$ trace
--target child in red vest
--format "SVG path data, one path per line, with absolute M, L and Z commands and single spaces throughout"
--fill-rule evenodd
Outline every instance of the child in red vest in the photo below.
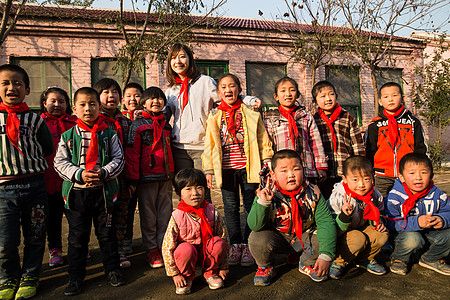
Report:
M 203 275 L 210 289 L 217 289 L 222 287 L 228 274 L 228 253 L 229 243 L 228 234 L 223 220 L 215 207 L 211 204 L 205 201 L 206 178 L 202 171 L 194 169 L 182 169 L 175 177 L 174 182 L 175 192 L 181 199 L 176 209 L 172 214 L 163 242 L 163 254 L 167 275 L 172 277 L 176 287 L 176 294 L 188 294 L 191 290 L 192 282 L 195 277 L 195 267 L 200 264 L 203 268 Z
M 143 244 L 147 254 L 147 261 L 152 268 L 162 267 L 164 263 L 161 256 L 162 241 L 172 212 L 172 187 L 171 180 L 173 176 L 174 168 L 171 146 L 171 127 L 164 117 L 162 110 L 167 102 L 163 91 L 157 87 L 149 87 L 141 96 L 140 103 L 144 108 L 141 118 L 134 120 L 130 128 L 129 143 L 126 154 L 126 176 L 132 191 L 137 190 Z
M 398 175 L 399 163 L 402 157 L 409 153 L 418 153 L 425 154 L 427 150 L 426 142 L 422 126 L 419 120 L 408 110 L 401 104 L 404 99 L 403 91 L 400 85 L 394 82 L 388 82 L 381 87 L 379 93 L 380 94 L 379 103 L 385 108 L 380 112 L 379 117 L 374 118 L 369 125 L 365 134 L 366 155 L 373 164 L 375 172 L 375 188 L 380 191 L 383 197 L 385 198 L 393 186 L 395 179 Z
M 41 95 L 40 104 L 41 102 L 41 117 L 44 119 L 52 134 L 54 147 L 54 153 L 44 158 L 50 167 L 44 172 L 49 205 L 47 234 L 48 238 L 49 258 L 49 266 L 51 267 L 63 264 L 62 251 L 62 218 L 64 210 L 64 202 L 61 194 L 63 181 L 56 172 L 53 166 L 53 162 L 60 139 L 62 133 L 75 126 L 77 117 L 71 115 L 72 111 L 70 105 L 70 100 L 66 91 L 59 87 L 54 86 L 46 89 Z

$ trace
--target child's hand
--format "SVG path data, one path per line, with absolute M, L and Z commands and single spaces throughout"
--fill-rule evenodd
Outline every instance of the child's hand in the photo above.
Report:
M 270 178 L 267 178 L 266 185 L 263 189 L 258 189 L 256 192 L 257 197 L 263 201 L 272 201 L 274 194 L 272 190 L 274 185 Z
M 92 170 L 86 171 L 88 170 L 83 170 L 81 175 L 83 182 L 85 182 L 88 186 L 92 186 L 95 184 L 100 182 L 101 174 L 101 169 L 97 167 Z
M 354 208 L 352 204 L 351 203 L 351 198 L 347 195 L 345 195 L 344 199 L 344 203 L 341 208 L 342 213 L 343 213 L 348 216 L 351 216 L 354 210 Z
M 432 216 L 433 220 L 432 219 L 430 223 L 430 227 L 431 227 L 435 229 L 441 229 L 443 227 L 444 223 L 441 217 L 437 216 Z
M 261 100 L 257 98 L 254 103 L 253 106 L 253 108 L 257 109 L 261 108 L 262 104 Z
M 314 268 L 316 271 L 317 269 L 317 276 L 321 277 L 326 275 L 330 272 L 329 271 L 331 265 L 331 261 L 326 261 L 320 258 L 319 257 L 316 261 Z
M 212 184 L 212 174 L 206 174 L 207 186 L 210 189 L 214 189 L 214 188 Z
M 319 169 L 318 171 L 317 169 L 318 173 L 318 183 L 322 183 L 322 182 L 326 181 L 327 177 L 327 175 L 326 170 Z
M 228 268 L 227 270 L 220 270 L 219 272 L 219 276 L 223 279 L 221 280 L 226 280 L 227 277 L 229 273 L 229 272 Z
M 136 186 L 134 185 L 129 185 L 128 190 L 130 199 L 132 197 L 136 190 Z
M 381 232 L 386 232 L 387 230 L 387 229 L 383 222 L 380 221 L 376 228 L 375 229 L 376 231 Z
M 431 228 L 431 223 L 434 219 L 433 216 L 429 215 L 423 215 L 418 217 L 418 223 L 419 227 L 424 228 Z
M 176 275 L 172 277 L 174 282 L 175 286 L 180 288 L 185 287 L 187 283 L 186 280 L 183 275 L 179 274 L 177 275 Z

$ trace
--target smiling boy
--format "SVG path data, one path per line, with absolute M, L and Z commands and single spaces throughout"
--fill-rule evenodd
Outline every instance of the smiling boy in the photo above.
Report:
M 450 275 L 450 266 L 445 263 L 445 258 L 450 254 L 450 203 L 447 195 L 436 187 L 433 182 L 433 170 L 431 160 L 424 154 L 411 153 L 404 156 L 399 163 L 399 179 L 396 180 L 393 188 L 389 194 L 386 201 L 387 214 L 390 228 L 398 232 L 395 241 L 395 247 L 392 255 L 390 271 L 402 275 L 407 275 L 408 267 L 412 253 L 422 250 L 426 242 L 430 243 L 429 249 L 420 257 L 419 265 L 445 275 Z

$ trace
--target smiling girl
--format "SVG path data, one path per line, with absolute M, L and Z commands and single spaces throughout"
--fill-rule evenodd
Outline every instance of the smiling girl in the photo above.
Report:
M 207 177 L 208 187 L 212 189 L 212 177 L 214 173 L 217 187 L 221 188 L 227 227 L 230 237 L 231 248 L 229 261 L 230 265 L 240 264 L 244 266 L 251 266 L 254 262 L 247 245 L 250 230 L 247 224 L 242 237 L 240 222 L 240 207 L 239 186 L 243 197 L 244 208 L 247 213 L 250 211 L 259 181 L 259 172 L 263 162 L 269 161 L 273 154 L 270 141 L 259 113 L 251 110 L 240 99 L 241 88 L 239 79 L 235 75 L 225 74 L 218 80 L 218 93 L 221 98 L 221 103 L 218 107 L 218 110 L 212 111 L 208 118 L 203 157 L 203 167 Z

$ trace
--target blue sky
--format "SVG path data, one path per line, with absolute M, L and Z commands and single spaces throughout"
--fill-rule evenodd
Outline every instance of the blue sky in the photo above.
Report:
M 284 0 L 228 0 L 218 11 L 219 15 L 237 17 L 274 20 L 278 14 L 286 12 Z M 446 6 L 448 7 L 440 10 L 432 16 L 435 24 L 445 23 L 445 25 L 440 32 L 444 32 L 450 35 L 450 25 L 449 20 L 450 10 L 450 6 Z M 99 7 L 119 8 L 118 0 L 95 0 L 94 6 Z M 399 35 L 406 36 L 410 36 L 411 29 L 403 29 Z M 147 8 L 141 3 L 148 3 L 141 0 L 138 0 L 137 8 L 143 10 Z M 126 4 L 128 3 L 127 8 L 131 8 L 130 0 L 124 0 Z M 262 17 L 257 14 L 260 9 L 264 13 Z M 213 2 L 210 0 L 203 0 L 208 5 Z

